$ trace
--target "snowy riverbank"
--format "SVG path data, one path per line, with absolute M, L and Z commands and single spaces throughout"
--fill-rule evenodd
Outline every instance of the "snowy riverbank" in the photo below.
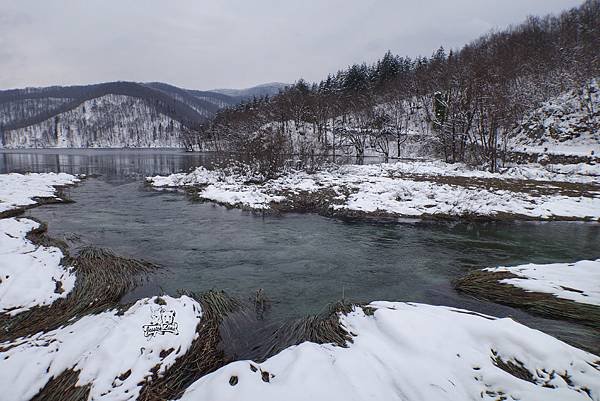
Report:
M 477 297 L 512 306 L 526 309 L 533 313 L 553 319 L 561 319 L 568 320 L 600 329 L 600 259 L 596 260 L 585 260 L 572 263 L 530 264 L 507 267 L 503 266 L 472 271 L 456 281 L 455 285 L 458 290 Z
M 63 253 L 58 247 L 35 244 L 26 237 L 30 232 L 40 229 L 41 224 L 30 219 L 22 218 L 6 218 L 0 220 L 0 314 L 7 313 L 14 315 L 36 306 L 48 305 L 60 298 L 65 298 L 73 288 L 75 283 L 75 276 L 71 267 L 62 265 Z M 80 181 L 77 177 L 65 173 L 21 174 L 0 174 L 0 216 L 30 207 L 46 201 L 61 201 L 56 192 L 56 187 L 72 185 Z
M 600 259 L 596 260 L 586 260 L 573 263 L 558 263 L 541 265 L 537 264 L 530 264 L 508 267 L 500 267 L 484 269 L 490 273 L 499 272 L 509 272 L 518 277 L 500 280 L 500 283 L 515 286 L 529 292 L 547 293 L 559 298 L 593 305 L 600 306 Z
M 367 217 L 414 217 L 560 220 L 600 220 L 600 165 L 581 164 L 571 165 L 532 165 L 511 167 L 498 174 L 472 169 L 460 164 L 451 165 L 441 162 L 400 162 L 389 164 L 367 165 L 351 165 L 327 168 L 313 174 L 296 171 L 286 173 L 275 179 L 257 181 L 256 177 L 223 170 L 210 171 L 201 166 L 189 173 L 182 173 L 165 176 L 148 177 L 147 181 L 155 188 L 175 188 L 192 189 L 198 198 L 231 206 L 255 210 L 308 211 L 334 216 Z
M 256 399 L 265 400 L 388 400 L 417 401 L 442 400 L 487 400 L 508 399 L 536 401 L 600 400 L 600 365 L 597 356 L 580 351 L 538 331 L 530 329 L 510 319 L 499 319 L 459 309 L 409 303 L 375 302 L 339 317 L 341 324 L 353 336 L 353 342 L 346 348 L 323 344 L 305 343 L 289 348 L 261 363 L 242 361 L 232 363 L 200 379 L 187 390 L 182 399 L 188 401 L 201 399 L 222 400 Z

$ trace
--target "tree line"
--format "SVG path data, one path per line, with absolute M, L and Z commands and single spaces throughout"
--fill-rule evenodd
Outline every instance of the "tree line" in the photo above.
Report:
M 317 157 L 351 154 L 360 158 L 368 151 L 377 153 L 386 158 L 393 154 L 398 155 L 412 128 L 430 133 L 428 137 L 436 154 L 448 162 L 463 162 L 486 166 L 493 172 L 506 156 L 508 135 L 526 114 L 550 97 L 571 89 L 577 89 L 582 102 L 590 101 L 590 79 L 600 74 L 600 0 L 588 0 L 580 6 L 556 15 L 529 18 L 521 24 L 487 34 L 459 49 L 447 51 L 441 47 L 429 57 L 401 57 L 388 52 L 372 65 L 356 64 L 330 75 L 320 82 L 311 84 L 301 79 L 275 96 L 256 98 L 218 112 L 214 119 L 197 129 L 187 131 L 181 136 L 185 146 L 210 148 L 223 152 L 236 152 L 249 160 L 264 164 L 265 169 L 277 169 L 292 154 L 303 164 L 309 165 Z M 596 112 L 591 103 L 587 108 L 592 113 Z

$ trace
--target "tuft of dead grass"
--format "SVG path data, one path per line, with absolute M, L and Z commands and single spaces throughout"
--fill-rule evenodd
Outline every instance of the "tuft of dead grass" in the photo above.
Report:
M 526 291 L 521 288 L 499 282 L 504 279 L 517 278 L 518 276 L 510 272 L 493 272 L 482 270 L 475 270 L 454 282 L 455 288 L 459 291 L 477 298 L 525 309 L 531 312 L 547 318 L 568 320 L 600 330 L 600 307 L 593 305 L 575 302 L 570 300 L 558 298 L 550 294 Z
M 38 306 L 14 316 L 0 315 L 0 342 L 10 341 L 42 331 L 47 331 L 55 329 L 65 324 L 73 319 L 77 319 L 85 315 L 99 313 L 108 309 L 120 307 L 119 301 L 128 292 L 145 280 L 149 272 L 154 270 L 158 267 L 151 263 L 119 256 L 106 249 L 91 247 L 82 248 L 76 257 L 68 256 L 65 243 L 50 238 L 45 235 L 46 225 L 42 224 L 36 229 L 31 231 L 27 237 L 35 244 L 60 247 L 65 255 L 61 264 L 75 268 L 76 280 L 74 288 L 65 299 L 59 299 L 47 306 Z

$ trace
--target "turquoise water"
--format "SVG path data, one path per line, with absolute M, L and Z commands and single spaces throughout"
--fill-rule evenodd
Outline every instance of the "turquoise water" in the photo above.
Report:
M 415 221 L 402 224 L 351 223 L 313 215 L 291 214 L 279 217 L 263 216 L 206 203 L 192 202 L 182 193 L 154 191 L 144 185 L 144 176 L 184 171 L 198 165 L 212 163 L 211 155 L 171 151 L 44 150 L 0 153 L 0 173 L 15 171 L 59 171 L 93 175 L 68 192 L 75 204 L 47 205 L 30 210 L 28 214 L 48 222 L 50 235 L 66 240 L 73 248 L 89 244 L 110 248 L 122 255 L 149 260 L 164 268 L 145 285 L 128 295 L 124 301 L 162 292 L 176 294 L 178 290 L 204 291 L 210 289 L 222 289 L 245 300 L 261 287 L 274 304 L 266 317 L 266 322 L 279 322 L 319 312 L 342 297 L 356 301 L 386 300 L 419 302 L 460 307 L 498 316 L 511 316 L 524 323 L 576 344 L 599 350 L 600 338 L 590 330 L 571 323 L 534 317 L 523 311 L 463 296 L 453 289 L 452 281 L 472 269 L 488 266 L 569 261 L 600 257 L 600 225 L 587 223 L 448 223 Z

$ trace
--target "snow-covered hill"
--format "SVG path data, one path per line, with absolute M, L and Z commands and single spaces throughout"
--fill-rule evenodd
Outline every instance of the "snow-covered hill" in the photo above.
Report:
M 513 133 L 510 144 L 510 149 L 516 152 L 537 155 L 558 155 L 600 158 L 600 83 L 598 79 L 594 79 L 582 88 L 564 93 L 543 103 L 540 107 L 528 115 Z
M 221 108 L 237 104 L 241 99 L 214 92 L 188 90 L 161 83 L 110 82 L 101 84 L 65 87 L 32 88 L 0 91 L 0 148 L 57 147 L 181 147 L 180 139 L 183 128 L 194 128 L 210 119 Z
M 29 148 L 48 147 L 71 148 L 99 147 L 103 148 L 118 147 L 135 147 L 142 148 L 165 147 L 180 147 L 179 136 L 181 129 L 181 123 L 159 112 L 142 100 L 127 96 L 119 95 L 107 95 L 102 97 L 86 101 L 74 109 L 60 114 L 36 124 L 21 128 L 4 132 L 4 148 Z
M 244 99 L 255 97 L 261 97 L 266 95 L 271 96 L 275 95 L 281 90 L 290 85 L 288 84 L 276 82 L 271 82 L 273 83 L 269 83 L 258 85 L 253 87 L 242 89 L 214 89 L 210 91 L 230 96 L 237 97 Z

